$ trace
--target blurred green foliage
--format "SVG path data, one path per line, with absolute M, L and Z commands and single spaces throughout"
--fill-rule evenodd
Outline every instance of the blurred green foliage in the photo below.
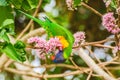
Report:
M 7 2 L 13 5 L 16 9 L 20 9 L 29 10 L 36 8 L 38 4 L 39 0 L 33 0 L 35 1 L 31 0 L 7 0 Z
M 30 10 L 37 7 L 38 3 L 39 0 L 33 0 L 35 1 L 29 0 L 0 0 L 0 11 L 1 9 L 0 16 L 0 40 L 3 40 L 1 41 L 0 42 L 1 43 L 5 43 L 5 45 L 0 45 L 0 52 L 3 52 L 4 53 L 10 58 L 17 61 L 22 61 L 22 62 L 26 60 L 24 56 L 25 55 L 25 51 L 26 50 L 22 49 L 26 47 L 19 48 L 19 51 L 17 48 L 19 47 L 22 45 L 22 41 L 21 43 L 20 41 L 15 44 L 15 45 L 14 47 L 12 43 L 11 43 L 9 38 L 8 37 L 7 33 L 12 34 L 14 34 L 14 22 L 15 24 L 14 18 L 15 16 L 14 11 L 15 13 L 14 9 L 15 8 L 18 9 Z M 17 47 L 16 49 L 16 45 Z M 14 8 L 13 7 L 14 5 Z
M 7 4 L 6 0 L 0 0 L 0 6 L 7 6 Z

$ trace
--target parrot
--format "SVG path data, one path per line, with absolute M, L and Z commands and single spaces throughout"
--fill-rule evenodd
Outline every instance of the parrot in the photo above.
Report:
M 45 20 L 38 19 L 20 10 L 16 10 L 19 12 L 23 14 L 29 18 L 36 22 L 43 27 L 46 31 L 48 35 L 48 37 L 54 37 L 58 36 L 61 40 L 61 41 L 64 46 L 64 47 L 63 51 L 59 51 L 57 55 L 55 55 L 55 59 L 54 57 L 53 62 L 58 63 L 60 63 L 60 60 L 62 62 L 69 58 L 71 54 L 72 50 L 72 47 L 74 42 L 74 38 L 71 32 L 65 28 L 58 24 L 52 21 L 47 17 L 43 17 L 44 19 Z

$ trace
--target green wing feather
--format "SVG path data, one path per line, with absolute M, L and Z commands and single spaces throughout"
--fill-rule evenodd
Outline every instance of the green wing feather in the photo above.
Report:
M 72 51 L 72 48 L 74 41 L 73 35 L 70 33 L 72 32 L 70 32 L 65 28 L 61 26 L 56 23 L 54 23 L 51 21 L 46 17 L 44 17 L 45 21 L 38 19 L 30 15 L 19 10 L 18 11 L 20 12 L 27 16 L 27 17 L 32 19 L 39 24 L 45 29 L 46 29 L 46 30 L 48 33 L 49 35 L 49 33 L 53 35 L 51 36 L 64 36 L 67 41 L 68 41 L 69 45 L 66 49 L 65 47 L 63 54 L 65 59 L 67 59 L 70 55 Z

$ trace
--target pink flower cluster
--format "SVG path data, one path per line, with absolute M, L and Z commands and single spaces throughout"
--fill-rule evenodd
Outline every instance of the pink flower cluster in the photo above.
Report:
M 62 52 L 63 47 L 62 43 L 61 43 L 59 38 L 57 37 L 50 38 L 47 42 L 46 40 L 39 37 L 32 37 L 28 39 L 27 43 L 31 44 L 35 47 L 34 51 L 35 50 L 37 55 L 39 58 L 44 60 L 45 58 L 46 60 L 46 55 L 49 53 L 54 53 L 56 55 L 60 49 Z M 85 42 L 85 33 L 81 31 L 80 32 L 76 32 L 74 35 L 75 41 L 73 46 L 78 46 L 83 43 Z
M 114 34 L 116 34 L 120 32 L 120 29 L 117 25 L 116 27 L 115 19 L 112 12 L 110 12 L 105 14 L 104 14 L 102 18 L 102 25 L 105 26 L 106 29 L 110 32 Z
M 51 52 L 56 50 L 57 49 L 62 50 L 62 45 L 59 40 L 59 38 L 55 38 L 57 37 L 53 38 L 49 38 L 51 39 L 47 42 L 45 47 L 47 52 Z
M 35 48 L 39 48 L 37 49 L 35 49 L 37 54 L 40 59 L 47 59 L 45 57 L 45 53 L 48 53 L 56 52 L 57 48 L 58 50 L 62 50 L 62 44 L 60 42 L 59 38 L 54 37 L 56 38 L 50 38 L 50 40 L 46 41 L 46 40 L 39 37 L 32 37 L 28 39 L 27 43 L 32 44 L 33 44 Z M 56 54 L 57 53 L 55 53 L 55 54 Z
M 116 54 L 119 50 L 120 52 L 120 46 L 115 46 L 113 50 L 111 51 L 113 51 L 113 55 L 116 56 Z
M 28 43 L 37 43 L 39 41 L 39 37 L 32 37 L 28 39 L 27 42 Z
M 35 43 L 35 47 L 40 48 L 41 49 L 45 47 L 46 40 L 38 37 L 32 37 L 30 38 L 29 38 L 27 42 L 30 44 Z
M 80 46 L 78 45 L 84 43 L 85 39 L 85 33 L 81 31 L 80 32 L 76 32 L 74 35 L 75 40 L 74 45 L 75 46 Z
M 120 50 L 120 46 L 115 46 L 114 50 L 117 52 Z
M 106 7 L 110 7 L 108 6 L 110 5 L 112 1 L 110 0 L 103 0 L 105 4 Z

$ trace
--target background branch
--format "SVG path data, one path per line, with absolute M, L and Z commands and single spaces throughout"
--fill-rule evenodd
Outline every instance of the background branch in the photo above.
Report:
M 24 75 L 35 77 L 40 78 L 50 78 L 63 77 L 71 75 L 82 74 L 83 72 L 79 70 L 74 71 L 72 72 L 59 74 L 47 75 L 49 74 L 43 75 L 41 75 L 34 72 L 23 71 L 15 69 L 9 68 L 4 68 L 5 71 L 6 69 L 6 71 L 19 74 Z M 86 72 L 89 71 L 89 69 L 87 70 L 88 69 L 85 70 Z
M 99 16 L 102 17 L 102 14 L 98 12 L 98 11 L 84 3 L 85 2 L 81 2 L 80 7 L 82 5 L 83 6 L 89 10 L 90 10 Z
M 102 77 L 106 80 L 116 80 L 116 79 L 107 74 L 107 73 L 94 62 L 84 51 L 81 47 L 77 52 L 78 52 L 79 55 L 86 63 L 93 71 L 102 76 L 104 76 Z

